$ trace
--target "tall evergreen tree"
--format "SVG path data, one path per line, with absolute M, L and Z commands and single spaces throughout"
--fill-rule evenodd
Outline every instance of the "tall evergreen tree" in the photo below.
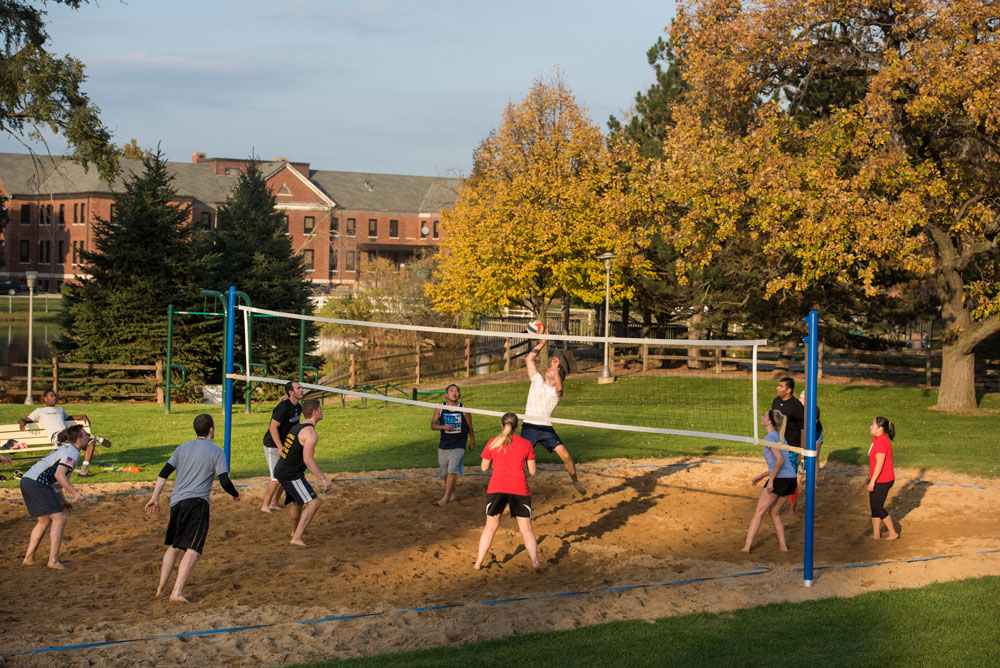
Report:
M 159 150 L 143 160 L 144 172 L 124 177 L 124 192 L 114 194 L 113 214 L 107 219 L 98 218 L 93 227 L 93 248 L 82 253 L 83 270 L 87 277 L 67 286 L 61 318 L 64 334 L 56 343 L 56 349 L 71 361 L 119 364 L 150 364 L 165 357 L 167 308 L 172 302 L 178 310 L 200 304 L 199 289 L 210 265 L 206 243 L 192 222 L 189 207 L 176 204 L 177 194 L 162 154 Z M 207 337 L 204 323 L 183 323 L 174 337 L 174 362 L 185 366 L 189 386 L 196 386 L 219 348 Z
M 312 314 L 313 310 L 309 298 L 309 284 L 301 256 L 293 251 L 284 217 L 276 208 L 276 198 L 268 186 L 258 163 L 254 158 L 240 176 L 226 203 L 219 209 L 217 230 L 212 240 L 217 262 L 214 273 L 215 290 L 225 291 L 232 284 L 250 297 L 254 306 L 287 312 Z M 254 319 L 252 361 L 267 363 L 269 377 L 298 378 L 300 321 L 269 319 Z M 306 331 L 307 340 L 316 339 L 317 327 L 309 322 Z M 315 359 L 309 358 L 305 363 L 315 365 Z

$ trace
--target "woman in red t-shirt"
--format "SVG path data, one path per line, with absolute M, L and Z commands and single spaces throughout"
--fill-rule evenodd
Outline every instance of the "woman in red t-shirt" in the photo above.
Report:
M 511 516 L 516 518 L 529 557 L 536 572 L 542 572 L 537 557 L 537 542 L 531 526 L 531 500 L 525 473 L 525 465 L 532 476 L 536 471 L 534 449 L 530 442 L 515 433 L 518 425 L 517 415 L 509 412 L 502 416 L 502 432 L 488 442 L 482 453 L 481 470 L 486 472 L 493 463 L 493 470 L 487 492 L 486 524 L 480 538 L 478 556 L 474 568 L 480 570 L 500 522 L 500 516 L 508 505 Z
M 870 427 L 870 432 L 873 437 L 868 454 L 869 460 L 869 476 L 866 482 L 869 493 L 873 532 L 873 539 L 880 539 L 881 525 L 884 521 L 889 533 L 888 540 L 894 540 L 899 537 L 892 521 L 884 506 L 888 492 L 895 481 L 893 463 L 892 440 L 895 434 L 894 425 L 884 417 L 876 417 Z

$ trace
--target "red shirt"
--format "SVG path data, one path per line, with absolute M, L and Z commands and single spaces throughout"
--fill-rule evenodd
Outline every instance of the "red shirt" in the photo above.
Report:
M 874 473 L 876 466 L 876 454 L 881 453 L 885 455 L 884 463 L 881 471 L 875 482 L 889 482 L 895 479 L 893 467 L 893 458 L 891 441 L 887 435 L 883 434 L 874 438 L 869 449 L 869 478 Z
M 489 440 L 481 455 L 483 459 L 492 460 L 493 471 L 488 488 L 487 493 L 506 493 L 526 496 L 530 494 L 527 484 L 525 469 L 526 461 L 535 458 L 534 448 L 528 440 L 514 434 L 511 438 L 511 444 L 505 448 L 490 449 L 489 445 L 496 439 Z

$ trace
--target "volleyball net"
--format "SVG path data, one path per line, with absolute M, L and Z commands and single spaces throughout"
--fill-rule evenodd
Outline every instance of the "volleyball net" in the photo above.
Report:
M 760 444 L 757 386 L 757 350 L 766 340 L 706 340 L 583 336 L 471 329 L 423 326 L 318 317 L 239 305 L 245 327 L 253 317 L 281 318 L 318 323 L 325 336 L 323 372 L 302 383 L 305 389 L 339 397 L 344 406 L 377 401 L 379 406 L 407 406 L 422 409 L 439 409 L 444 388 L 454 381 L 475 398 L 462 412 L 498 417 L 510 410 L 524 420 L 589 428 L 724 440 Z M 528 352 L 541 339 L 547 343 L 534 364 L 543 375 L 554 357 L 567 372 L 562 399 L 552 416 L 531 416 L 523 413 L 527 391 Z M 231 375 L 236 382 L 284 384 L 288 379 L 266 377 L 245 372 Z M 616 382 L 603 384 L 594 381 L 602 373 L 606 348 Z M 241 365 L 245 371 L 256 368 L 247 349 Z

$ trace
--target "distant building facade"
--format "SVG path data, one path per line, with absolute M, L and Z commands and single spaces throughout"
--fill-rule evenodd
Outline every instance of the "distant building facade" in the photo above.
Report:
M 302 256 L 311 283 L 317 289 L 352 289 L 358 280 L 364 259 L 380 257 L 401 265 L 422 249 L 436 247 L 443 236 L 440 224 L 441 212 L 457 200 L 461 179 L 451 178 L 314 170 L 306 163 L 280 159 L 259 164 L 286 220 L 293 249 Z M 82 274 L 80 250 L 93 250 L 92 225 L 96 218 L 108 219 L 114 213 L 112 192 L 124 190 L 124 177 L 143 172 L 142 161 L 121 159 L 122 177 L 109 187 L 92 168 L 88 171 L 64 158 L 0 152 L 0 192 L 6 199 L 8 223 L 0 235 L 0 251 L 4 259 L 0 277 L 23 282 L 26 270 L 38 271 L 38 290 L 57 293 L 63 284 Z M 240 159 L 210 158 L 195 152 L 190 163 L 166 163 L 178 194 L 177 205 L 190 205 L 192 219 L 207 231 L 216 228 L 218 207 L 224 203 L 248 161 Z

